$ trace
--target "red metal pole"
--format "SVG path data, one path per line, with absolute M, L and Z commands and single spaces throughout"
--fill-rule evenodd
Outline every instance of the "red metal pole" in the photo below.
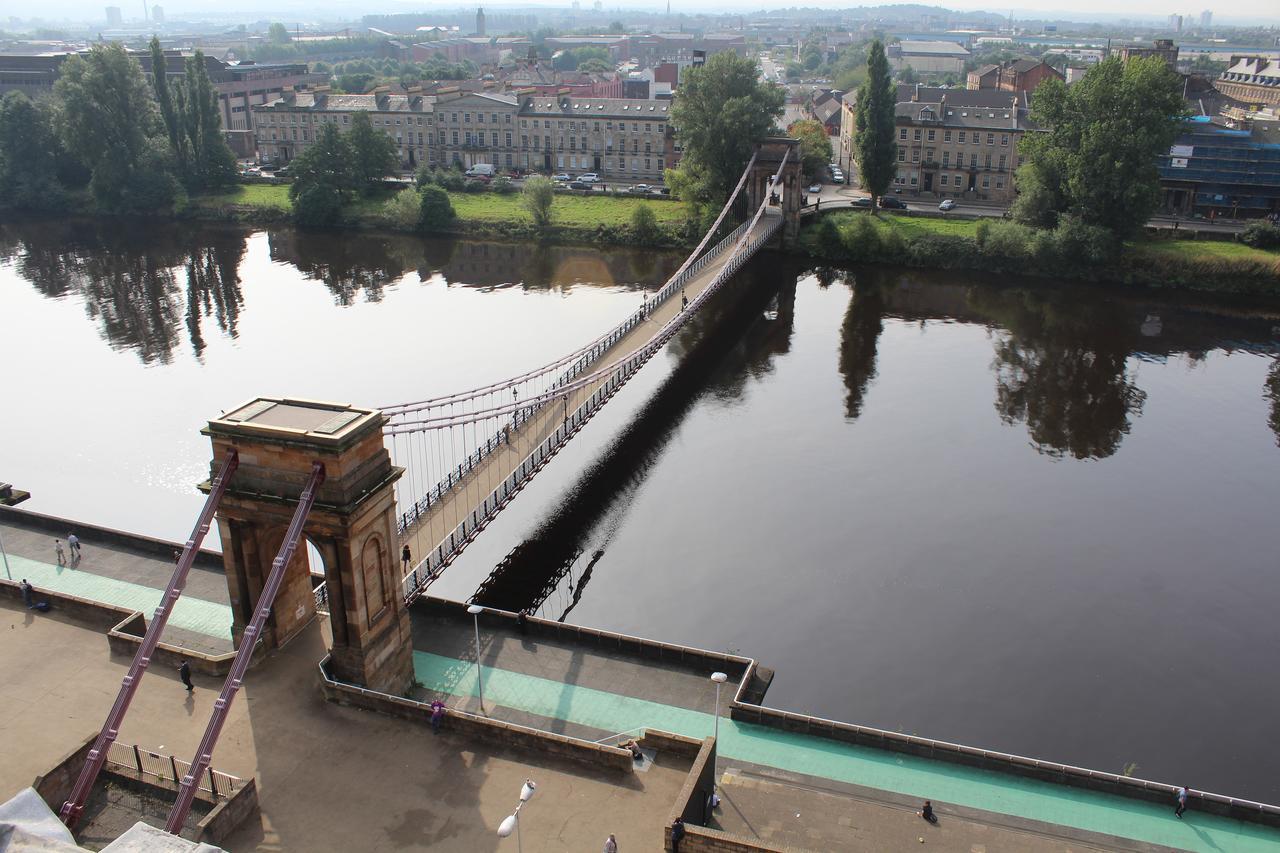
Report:
M 187 773 L 179 784 L 178 796 L 167 820 L 166 831 L 177 836 L 184 824 L 196 792 L 200 775 L 210 766 L 212 754 L 235 697 L 241 685 L 259 635 L 268 617 L 289 563 L 301 537 L 304 524 L 314 504 L 317 490 L 326 477 L 323 463 L 314 462 L 311 478 L 302 494 L 265 586 L 258 600 L 254 616 L 244 632 L 241 643 L 219 696 L 214 705 L 215 709 Z
M 92 748 L 86 758 L 85 764 L 69 798 L 60 809 L 60 817 L 69 828 L 74 828 L 82 813 L 85 802 L 104 763 L 110 746 L 115 740 L 132 699 L 147 668 L 174 606 L 181 595 L 196 554 L 211 524 L 228 482 L 238 465 L 238 453 L 230 450 L 212 483 L 209 494 L 196 523 L 129 670 L 123 681 L 115 702 Z

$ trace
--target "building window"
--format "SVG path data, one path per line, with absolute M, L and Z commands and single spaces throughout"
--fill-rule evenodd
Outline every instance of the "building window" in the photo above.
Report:
M 458 120 L 458 113 L 454 112 L 450 115 L 452 116 L 452 122 L 457 124 Z
M 958 134 L 958 143 L 963 145 L 966 141 L 966 135 L 967 135 L 965 131 L 960 131 Z
M 947 129 L 944 133 L 943 142 L 952 142 L 952 132 Z
M 945 174 L 941 174 L 939 179 L 942 186 L 947 186 L 949 181 L 949 176 Z
M 468 124 L 472 122 L 471 114 L 467 111 L 464 115 L 464 124 Z
M 918 128 L 914 130 L 913 139 L 916 141 L 920 141 L 922 136 L 922 131 Z
M 510 152 L 505 155 L 506 166 L 511 167 L 513 164 L 513 156 Z
M 505 135 L 505 146 L 509 148 L 512 146 L 512 133 L 508 131 Z
M 950 151 L 943 151 L 943 157 L 942 164 L 944 167 L 950 165 Z
M 1004 178 L 997 178 L 996 183 L 996 189 L 1001 190 L 1004 188 Z
M 1004 171 L 1006 166 L 1006 155 L 999 155 L 998 165 L 999 171 Z
M 988 145 L 994 145 L 994 133 L 987 133 L 987 137 L 986 141 Z
M 459 137 L 458 131 L 454 130 L 452 133 L 452 143 L 454 146 L 458 145 L 458 135 Z
M 644 161 L 644 169 L 647 171 L 651 169 L 651 160 L 647 158 Z
M 907 138 L 907 128 L 900 128 L 899 135 L 899 139 L 905 141 Z
M 913 186 L 917 185 L 918 181 L 918 177 L 914 175 L 912 175 L 910 179 L 910 184 Z
M 512 114 L 505 114 L 505 124 L 512 124 Z M 508 165 L 511 165 L 510 157 L 508 157 Z
M 498 124 L 498 114 L 491 114 L 491 119 L 492 119 L 491 123 L 496 124 L 494 125 Z
M 990 184 L 990 177 L 984 174 L 982 181 L 982 186 L 984 189 L 989 188 Z
M 477 113 L 477 123 L 484 123 L 484 114 L 482 113 Z
M 927 141 L 931 142 L 935 141 L 935 137 L 936 131 L 933 129 L 929 129 L 927 133 Z
M 920 163 L 920 152 L 918 149 L 912 151 L 912 163 Z
M 1003 134 L 1001 137 L 1001 145 L 1006 147 L 1009 143 L 1009 135 Z
M 898 156 L 898 162 L 905 162 L 905 150 L 900 148 L 899 148 L 897 152 Z

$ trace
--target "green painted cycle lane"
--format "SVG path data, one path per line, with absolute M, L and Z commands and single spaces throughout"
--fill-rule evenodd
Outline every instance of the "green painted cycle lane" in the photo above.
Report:
M 1172 801 L 1168 807 L 1004 774 L 782 731 L 721 718 L 719 751 L 723 757 L 921 798 L 928 799 L 1182 849 L 1212 853 L 1279 853 L 1280 830 L 1194 812 L 1181 821 L 1174 819 Z M 713 731 L 713 715 L 491 667 L 483 667 L 485 702 L 614 733 L 647 726 L 701 739 Z M 476 668 L 473 662 L 414 651 L 415 676 L 428 689 L 463 697 L 477 696 Z
M 14 580 L 25 578 L 35 587 L 72 595 L 107 604 L 142 611 L 149 620 L 162 599 L 163 590 L 95 574 L 82 570 L 59 566 L 11 554 L 9 560 Z M 184 595 L 177 602 L 167 624 L 219 640 L 230 640 L 232 613 L 229 606 Z

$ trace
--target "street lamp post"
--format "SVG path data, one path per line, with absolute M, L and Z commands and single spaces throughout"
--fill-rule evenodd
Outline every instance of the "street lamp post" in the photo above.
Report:
M 519 801 L 514 812 L 503 820 L 498 829 L 497 834 L 502 838 L 508 837 L 514 832 L 517 838 L 518 853 L 522 853 L 522 842 L 519 827 L 519 815 L 521 807 L 532 797 L 536 789 L 536 784 L 530 779 L 523 784 L 519 797 Z
M 714 730 L 716 763 L 718 764 L 718 754 L 719 750 L 718 729 L 721 685 L 726 682 L 728 677 L 726 673 L 717 671 L 711 675 L 711 679 L 716 685 L 716 696 L 714 722 Z M 713 787 L 711 800 L 713 808 L 718 803 L 718 799 L 716 795 L 718 778 L 713 765 Z
M 2 554 L 7 578 L 11 581 L 12 577 L 7 557 L 7 552 L 4 547 L 2 537 L 0 537 L 0 556 Z
M 485 714 L 483 692 L 481 661 L 481 654 L 480 637 L 478 627 L 478 615 L 484 611 L 483 607 L 477 604 L 473 604 L 468 607 L 467 612 L 473 615 L 475 630 L 475 643 L 477 664 L 477 680 L 481 714 Z

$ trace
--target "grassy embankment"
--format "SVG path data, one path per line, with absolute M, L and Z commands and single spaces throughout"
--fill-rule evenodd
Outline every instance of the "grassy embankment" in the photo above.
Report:
M 557 194 L 553 210 L 553 225 L 548 236 L 561 239 L 594 239 L 616 237 L 612 242 L 627 242 L 625 232 L 635 209 L 645 203 L 653 212 L 659 226 L 674 238 L 686 220 L 686 205 L 679 201 L 622 196 Z M 513 236 L 530 236 L 535 233 L 531 217 L 521 202 L 520 194 L 449 192 L 457 217 L 450 232 L 462 234 L 491 234 Z M 291 214 L 287 185 L 243 184 L 230 191 L 192 198 L 187 215 L 254 221 L 282 221 Z M 382 207 L 397 191 L 387 190 L 356 198 L 344 211 L 342 224 L 349 227 L 388 228 Z
M 802 234 L 801 247 L 811 255 L 832 260 L 903 264 L 911 266 L 983 270 L 1162 287 L 1174 287 L 1211 291 L 1280 295 L 1280 252 L 1258 249 L 1233 241 L 1206 239 L 1182 239 L 1190 234 L 1146 234 L 1124 243 L 1115 259 L 1089 264 L 1084 253 L 1056 243 L 1050 232 L 1037 232 L 998 220 L 972 220 L 899 215 L 870 216 L 864 211 L 839 211 L 825 215 L 826 222 L 808 222 Z

